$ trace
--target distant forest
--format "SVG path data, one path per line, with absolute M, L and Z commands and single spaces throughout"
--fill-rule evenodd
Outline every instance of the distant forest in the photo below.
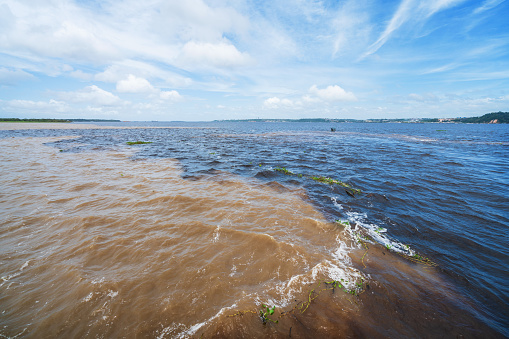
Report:
M 369 123 L 379 123 L 400 122 L 413 123 L 436 122 L 475 123 L 509 123 L 509 112 L 492 112 L 479 117 L 459 118 L 448 118 L 446 119 L 430 118 L 395 119 L 368 119 L 364 120 L 348 119 L 315 118 L 295 119 L 253 119 L 231 120 L 215 120 L 217 121 L 240 122 L 322 122 L 337 123 L 346 122 Z M 29 122 L 52 123 L 88 122 L 120 122 L 120 120 L 94 119 L 51 119 L 9 118 L 0 118 L 0 122 Z
M 22 119 L 18 118 L 0 118 L 0 122 L 30 122 L 51 123 L 60 123 L 81 122 L 120 122 L 120 120 L 115 120 L 95 119 L 55 119 L 43 118 L 39 119 L 23 118 Z
M 489 113 L 484 115 L 480 117 L 462 118 L 453 119 L 452 121 L 456 122 L 465 123 L 509 123 L 509 112 L 495 112 L 493 113 Z
M 39 122 L 66 123 L 70 122 L 69 120 L 59 119 L 32 119 L 8 118 L 0 118 L 0 122 Z
M 366 123 L 421 123 L 432 122 L 436 123 L 445 122 L 468 123 L 509 123 L 509 112 L 496 112 L 486 114 L 480 117 L 462 118 L 448 118 L 444 119 L 434 118 L 416 118 L 406 119 L 402 118 L 396 119 L 368 119 L 364 120 L 350 119 L 317 118 L 291 119 L 252 119 L 230 120 L 216 120 L 216 121 L 239 122 L 316 122 L 339 123 L 347 122 Z

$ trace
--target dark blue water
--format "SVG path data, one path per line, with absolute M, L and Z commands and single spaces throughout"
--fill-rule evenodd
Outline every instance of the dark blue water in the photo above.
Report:
M 270 123 L 130 123 L 137 126 L 173 126 L 194 127 L 182 129 L 163 128 L 153 129 L 0 131 L 0 137 L 25 136 L 78 135 L 80 145 L 76 147 L 76 140 L 58 142 L 53 145 L 67 152 L 79 152 L 83 150 L 126 147 L 126 141 L 149 140 L 152 144 L 131 146 L 138 150 L 134 158 L 163 157 L 179 159 L 185 171 L 185 176 L 190 178 L 222 171 L 305 188 L 312 202 L 331 220 L 346 219 L 368 229 L 381 228 L 388 230 L 378 240 L 395 248 L 400 244 L 406 244 L 416 252 L 431 259 L 456 288 L 471 301 L 473 305 L 464 305 L 465 309 L 503 336 L 509 336 L 509 236 L 509 125 L 438 124 Z M 323 176 L 344 181 L 363 192 L 354 196 L 343 187 L 336 185 L 327 185 L 311 180 L 308 176 Z M 277 167 L 283 167 L 297 175 L 287 175 L 273 170 Z M 124 123 L 108 125 L 130 125 Z

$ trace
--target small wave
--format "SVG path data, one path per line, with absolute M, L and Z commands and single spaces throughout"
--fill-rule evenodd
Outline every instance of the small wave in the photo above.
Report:
M 215 315 L 206 320 L 202 322 L 197 323 L 193 325 L 186 325 L 182 323 L 174 323 L 171 325 L 160 330 L 157 337 L 159 339 L 165 338 L 169 336 L 173 338 L 187 338 L 191 337 L 201 328 L 205 325 L 213 321 L 222 315 L 227 311 L 235 308 L 238 306 L 234 303 L 233 305 L 226 307 L 221 308 Z
M 372 223 L 366 222 L 367 214 L 365 213 L 351 212 L 345 212 L 348 217 L 348 221 L 353 224 L 362 228 L 369 236 L 372 240 L 380 244 L 390 250 L 396 252 L 412 257 L 416 254 L 409 246 L 390 238 L 387 233 L 387 229 L 378 225 Z M 352 233 L 353 236 L 356 237 L 356 235 Z M 349 229 L 352 230 L 351 226 Z

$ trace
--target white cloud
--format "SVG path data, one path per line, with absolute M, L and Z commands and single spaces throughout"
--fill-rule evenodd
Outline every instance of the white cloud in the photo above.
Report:
M 422 74 L 429 74 L 445 72 L 455 69 L 461 66 L 461 64 L 456 62 L 452 63 L 450 63 L 442 66 L 422 71 L 421 75 Z
M 117 65 L 119 64 L 114 64 L 110 66 L 109 66 L 102 72 L 98 73 L 94 76 L 94 80 L 99 81 L 111 83 L 115 83 L 122 80 L 126 78 L 126 73 L 129 74 L 129 73 L 132 69 L 128 67 L 124 67 Z
M 385 29 L 380 35 L 378 39 L 374 42 L 362 56 L 361 58 L 366 57 L 378 51 L 389 39 L 393 33 L 406 23 L 411 21 L 414 26 L 416 22 L 422 22 L 426 20 L 436 13 L 445 10 L 465 1 L 467 0 L 429 0 L 420 2 L 416 0 L 402 0 L 395 13 L 392 17 Z
M 122 80 L 124 80 L 131 74 L 137 77 L 148 79 L 156 79 L 170 87 L 185 87 L 190 86 L 193 82 L 190 78 L 182 76 L 173 72 L 165 70 L 161 68 L 146 62 L 131 60 L 125 60 L 116 62 L 106 68 L 103 72 L 98 73 L 94 76 L 94 80 L 111 83 L 116 83 Z
M 35 79 L 35 77 L 31 74 L 21 69 L 9 69 L 1 67 L 0 70 L 0 85 L 14 85 L 22 81 L 31 80 Z
M 70 76 L 74 78 L 86 81 L 92 80 L 93 79 L 93 75 L 89 73 L 86 73 L 80 70 L 76 70 L 69 73 Z
M 369 19 L 368 11 L 366 11 L 366 5 L 363 1 L 355 0 L 351 0 L 344 3 L 336 15 L 332 22 L 335 33 L 333 40 L 333 56 L 341 55 L 345 55 L 347 51 L 353 50 L 357 50 L 360 46 L 364 46 L 371 30 L 371 26 Z
M 452 7 L 466 1 L 467 0 L 435 0 L 431 1 L 427 0 L 429 1 L 424 1 L 419 4 L 419 9 L 424 12 L 425 17 L 429 17 L 438 12 Z
M 69 106 L 65 102 L 52 99 L 48 101 L 16 100 L 11 100 L 7 101 L 5 107 L 8 109 L 9 113 L 33 114 L 33 113 L 40 114 L 46 114 L 46 116 L 50 116 L 54 113 L 64 113 L 69 111 Z
M 262 103 L 265 108 L 297 108 L 299 109 L 305 106 L 313 105 L 326 104 L 338 102 L 357 101 L 356 96 L 351 92 L 346 91 L 338 85 L 331 85 L 323 89 L 319 89 L 315 84 L 308 91 L 308 93 L 292 100 L 287 98 L 272 97 L 267 99 Z
M 208 105 L 219 112 L 218 102 L 240 115 L 252 108 L 255 117 L 262 101 L 264 108 L 275 107 L 290 114 L 324 114 L 357 109 L 351 102 L 358 100 L 368 116 L 372 106 L 387 106 L 386 101 L 397 97 L 400 102 L 386 112 L 407 115 L 408 109 L 398 111 L 402 104 L 422 106 L 421 112 L 434 112 L 433 99 L 425 94 L 468 90 L 471 96 L 496 97 L 506 83 L 507 37 L 503 28 L 502 0 L 483 0 L 463 6 L 456 6 L 465 0 L 399 0 L 389 3 L 367 0 L 343 0 L 332 3 L 320 0 L 277 1 L 260 3 L 241 0 L 152 0 L 147 3 L 135 0 L 79 1 L 75 0 L 0 0 L 0 86 L 21 86 L 17 88 L 0 88 L 0 98 L 5 108 L 9 99 L 29 99 L 14 104 L 33 108 L 47 106 L 47 111 L 72 107 L 71 114 L 88 114 L 99 110 L 126 114 L 125 119 L 145 118 L 150 114 L 170 115 L 170 111 L 194 119 Z M 37 100 L 48 93 L 64 105 Z M 387 53 L 360 61 L 357 56 L 374 54 L 383 49 Z M 471 29 L 468 23 L 471 19 L 483 29 Z M 29 90 L 24 90 L 22 81 L 31 81 Z M 427 78 L 416 84 L 416 75 Z M 398 79 L 396 86 L 390 79 Z M 126 98 L 133 102 L 126 106 Z
M 164 100 L 177 101 L 181 100 L 182 98 L 182 97 L 177 91 L 173 90 L 169 91 L 161 91 L 159 94 L 160 98 Z
M 184 1 L 165 1 L 160 4 L 160 14 L 154 17 L 154 26 L 166 36 L 174 39 L 176 38 L 181 41 L 189 41 L 196 40 L 209 42 L 219 40 L 223 37 L 225 33 L 236 34 L 245 34 L 249 26 L 249 20 L 244 16 L 232 7 L 228 7 L 217 5 L 213 7 L 201 0 L 188 0 Z
M 61 1 L 39 2 L 16 0 L 3 0 L 0 9 L 0 47 L 3 52 L 25 58 L 59 58 L 68 61 L 102 65 L 129 60 L 141 59 L 160 62 L 171 65 L 186 64 L 176 58 L 190 56 L 196 62 L 209 63 L 215 67 L 234 67 L 245 63 L 248 55 L 239 51 L 226 36 L 235 37 L 246 35 L 250 26 L 249 19 L 230 6 L 208 4 L 202 0 L 170 1 L 154 0 L 149 5 L 132 0 L 101 2 L 99 11 L 97 5 L 65 0 Z
M 314 85 L 309 89 L 309 93 L 323 100 L 328 102 L 343 101 L 356 101 L 357 99 L 355 95 L 351 92 L 346 91 L 338 85 L 331 85 L 323 89 L 318 89 L 316 85 Z
M 191 69 L 226 68 L 233 68 L 246 65 L 251 62 L 251 58 L 249 54 L 240 52 L 235 46 L 224 40 L 218 43 L 199 42 L 191 41 L 186 43 L 183 47 L 180 55 L 178 61 L 183 67 Z
M 266 108 L 279 108 L 284 107 L 289 108 L 294 107 L 298 104 L 297 103 L 291 100 L 285 98 L 281 99 L 277 97 L 273 97 L 266 99 L 263 104 Z
M 106 106 L 110 106 L 122 104 L 122 100 L 118 97 L 113 94 L 98 87 L 94 85 L 88 86 L 80 90 L 72 92 L 57 92 L 56 95 L 62 100 L 74 103 L 88 103 L 93 105 Z
M 3 10 L 8 10 L 11 17 L 9 25 L 1 30 L 0 47 L 10 53 L 39 58 L 44 57 L 91 61 L 102 61 L 120 57 L 119 52 L 114 43 L 109 40 L 109 35 L 102 31 L 99 23 L 91 21 L 87 13 L 75 5 L 66 1 L 59 4 L 48 4 L 44 2 L 32 2 L 28 4 L 21 2 L 7 1 L 2 6 Z
M 151 98 L 158 97 L 159 99 L 171 101 L 178 101 L 182 99 L 181 95 L 177 91 L 173 90 L 167 91 L 162 91 L 158 88 L 153 87 L 151 83 L 146 79 L 129 74 L 127 78 L 122 80 L 118 81 L 116 86 L 116 90 L 121 93 L 136 93 L 147 94 Z
M 277 97 L 273 97 L 269 98 L 264 101 L 264 105 L 266 106 L 273 107 L 278 105 L 281 101 L 282 100 Z
M 149 81 L 143 78 L 137 77 L 131 74 L 129 74 L 127 78 L 117 82 L 116 89 L 118 92 L 125 93 L 151 93 L 155 91 L 155 88 L 151 85 Z
M 506 0 L 486 0 L 482 5 L 474 10 L 474 14 L 478 14 L 494 8 Z
M 374 53 L 386 43 L 392 33 L 408 20 L 410 16 L 412 7 L 414 3 L 414 0 L 403 0 L 387 26 L 376 42 L 372 44 L 363 56 L 365 57 Z

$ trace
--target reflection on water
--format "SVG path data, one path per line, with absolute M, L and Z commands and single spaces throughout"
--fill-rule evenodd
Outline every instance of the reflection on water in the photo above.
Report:
M 1 272 L 0 291 L 1 335 L 8 337 L 108 337 L 135 336 L 162 337 L 340 337 L 433 337 L 437 336 L 496 337 L 494 333 L 464 309 L 472 306 L 441 275 L 438 269 L 414 263 L 374 242 L 357 238 L 351 230 L 331 221 L 326 210 L 320 210 L 311 202 L 326 189 L 307 189 L 291 176 L 276 183 L 274 171 L 263 170 L 268 165 L 253 163 L 239 171 L 248 171 L 260 166 L 261 178 L 245 178 L 220 170 L 196 171 L 186 178 L 178 161 L 164 158 L 133 159 L 134 149 L 118 143 L 105 150 L 76 152 L 65 151 L 89 145 L 85 139 L 27 138 L 0 139 L 2 153 L 0 191 L 0 252 Z M 356 205 L 343 203 L 338 192 L 332 208 L 358 218 L 352 227 L 366 223 L 359 214 L 352 214 Z M 258 313 L 263 304 L 276 307 L 270 318 L 278 321 L 264 324 Z M 371 204 L 386 203 L 380 195 L 371 195 Z M 204 145 L 208 153 L 223 152 Z M 337 282 L 333 289 L 323 282 Z M 50 142 L 60 148 L 42 145 Z M 303 139 L 297 134 L 295 142 Z

